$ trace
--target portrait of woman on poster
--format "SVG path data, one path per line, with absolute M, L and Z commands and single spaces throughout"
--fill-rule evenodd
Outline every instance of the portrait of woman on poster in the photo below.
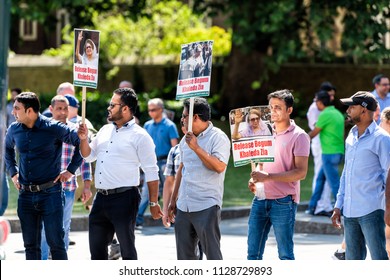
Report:
M 81 30 L 78 35 L 77 40 L 75 53 L 76 57 L 76 63 L 87 65 L 96 68 L 98 67 L 98 54 L 96 46 L 94 42 L 90 39 L 86 39 L 82 50 L 82 55 L 80 52 L 80 46 L 81 42 L 83 39 L 83 31 Z
M 239 130 L 240 123 L 244 122 L 245 117 L 241 109 L 236 109 L 234 119 L 234 126 L 232 136 L 232 140 L 237 140 L 244 137 L 261 136 L 268 136 L 272 135 L 272 128 L 263 121 L 261 112 L 259 109 L 251 108 L 248 113 L 246 120 L 247 124 L 246 128 L 240 131 Z

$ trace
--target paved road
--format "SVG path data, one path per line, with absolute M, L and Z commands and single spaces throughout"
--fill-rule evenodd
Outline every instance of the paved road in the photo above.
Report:
M 175 238 L 173 229 L 167 229 L 157 226 L 151 227 L 144 227 L 142 231 L 136 231 L 136 245 L 138 252 L 139 260 L 176 260 Z M 339 246 L 342 240 L 342 236 L 325 234 L 297 234 L 295 236 L 295 256 L 297 260 L 332 260 L 332 256 L 334 252 Z M 221 221 L 221 230 L 222 234 L 221 245 L 223 255 L 225 260 L 246 260 L 247 224 L 247 217 L 242 218 L 230 219 Z M 68 254 L 70 260 L 90 260 L 88 244 L 88 233 L 85 231 L 78 232 L 71 232 L 70 237 L 76 242 L 76 246 L 70 246 Z M 25 258 L 21 233 L 12 233 L 4 246 L 8 260 L 24 260 Z M 271 235 L 268 240 L 264 256 L 264 260 L 278 260 L 277 251 L 275 238 Z

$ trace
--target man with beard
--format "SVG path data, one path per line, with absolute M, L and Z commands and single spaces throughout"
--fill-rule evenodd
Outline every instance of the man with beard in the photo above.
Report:
M 384 220 L 386 180 L 390 163 L 390 137 L 387 132 L 379 127 L 373 119 L 373 115 L 377 107 L 377 101 L 372 93 L 359 91 L 351 97 L 340 100 L 344 105 L 348 105 L 347 114 L 355 125 L 350 131 L 345 142 L 345 163 L 340 181 L 340 185 L 332 217 L 332 222 L 335 227 L 341 228 L 341 210 L 344 217 L 344 230 L 346 246 L 346 260 L 365 260 L 367 253 L 366 245 L 370 251 L 371 258 L 377 260 L 388 260 L 385 244 L 385 224 Z
M 153 218 L 158 219 L 162 217 L 162 212 L 158 203 L 158 186 L 159 182 L 157 161 L 155 153 L 155 146 L 152 139 L 146 131 L 135 123 L 134 115 L 138 102 L 137 96 L 133 89 L 127 88 L 120 88 L 115 90 L 108 107 L 108 119 L 109 123 L 101 128 L 90 144 L 88 140 L 88 131 L 85 124 L 81 124 L 79 130 L 80 146 L 81 154 L 88 163 L 96 160 L 95 179 L 95 184 L 97 192 L 89 218 L 89 238 L 91 259 L 108 260 L 108 246 L 112 241 L 115 232 L 120 244 L 122 259 L 137 259 L 134 230 L 140 199 L 138 188 L 140 177 L 140 167 L 143 169 L 148 186 L 149 191 L 150 211 Z

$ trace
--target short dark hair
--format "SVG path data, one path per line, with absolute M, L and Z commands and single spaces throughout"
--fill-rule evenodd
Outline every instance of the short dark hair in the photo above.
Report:
M 137 95 L 133 89 L 131 88 L 118 88 L 112 93 L 120 95 L 121 102 L 125 105 L 129 107 L 133 115 L 135 115 L 137 109 L 138 103 L 138 99 Z
M 272 98 L 276 98 L 280 99 L 284 101 L 287 107 L 287 108 L 292 107 L 293 107 L 294 103 L 294 98 L 291 91 L 287 89 L 282 89 L 284 90 L 279 90 L 268 94 L 268 100 L 270 100 Z
M 316 100 L 320 101 L 322 102 L 325 107 L 326 105 L 326 107 L 331 105 L 331 101 L 330 96 L 328 92 L 329 91 L 323 90 L 319 90 L 321 91 L 317 92 L 315 96 L 316 96 Z
M 377 75 L 373 78 L 372 82 L 374 86 L 377 84 L 379 84 L 382 78 L 386 78 L 383 74 L 379 74 Z
M 35 93 L 31 92 L 22 92 L 16 96 L 15 101 L 22 103 L 24 106 L 26 111 L 28 108 L 32 108 L 35 113 L 39 113 L 40 107 L 40 102 L 37 95 Z
M 193 112 L 194 116 L 196 113 L 202 121 L 209 121 L 211 118 L 211 109 L 209 104 L 205 98 L 194 98 L 194 105 Z M 190 99 L 186 99 L 183 104 L 185 108 L 189 111 L 190 103 Z
M 336 87 L 329 82 L 328 81 L 324 81 L 326 82 L 321 83 L 319 90 L 324 90 L 328 92 L 332 90 L 336 91 Z
M 13 88 L 12 87 L 11 92 L 15 92 L 14 91 L 18 93 L 16 94 L 19 94 L 23 91 L 19 88 Z

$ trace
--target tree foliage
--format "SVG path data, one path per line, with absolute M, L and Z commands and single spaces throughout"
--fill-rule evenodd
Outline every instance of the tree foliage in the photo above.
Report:
M 194 9 L 201 13 L 206 13 L 210 16 L 226 15 L 228 24 L 232 29 L 232 51 L 228 60 L 228 70 L 223 95 L 224 103 L 228 106 L 238 107 L 265 100 L 265 94 L 269 89 L 266 83 L 269 71 L 277 71 L 282 63 L 293 61 L 306 62 L 331 62 L 340 61 L 348 63 L 383 63 L 390 60 L 390 53 L 385 44 L 385 35 L 389 30 L 390 5 L 388 0 L 373 1 L 369 0 L 339 0 L 335 1 L 319 0 L 279 0 L 275 1 L 257 0 L 194 0 Z
M 227 31 L 217 26 L 207 27 L 203 20 L 202 16 L 194 14 L 188 6 L 178 1 L 161 1 L 157 3 L 153 1 L 149 1 L 145 7 L 141 10 L 137 17 L 127 17 L 121 13 L 116 13 L 114 10 L 106 12 L 94 12 L 91 19 L 91 29 L 95 29 L 100 31 L 100 64 L 107 69 L 105 71 L 108 78 L 114 76 L 118 72 L 118 67 L 112 67 L 112 65 L 123 63 L 143 63 L 147 60 L 151 61 L 158 61 L 158 63 L 178 63 L 181 51 L 181 44 L 194 41 L 207 40 L 214 40 L 213 51 L 215 57 L 221 57 L 226 56 L 230 53 L 231 43 L 231 34 Z M 59 48 L 46 51 L 45 53 L 50 55 L 61 56 L 67 59 L 68 64 L 72 64 L 73 46 L 73 38 L 74 34 L 69 25 L 63 32 L 63 37 L 68 43 L 63 45 Z M 156 56 L 161 59 L 156 60 Z

